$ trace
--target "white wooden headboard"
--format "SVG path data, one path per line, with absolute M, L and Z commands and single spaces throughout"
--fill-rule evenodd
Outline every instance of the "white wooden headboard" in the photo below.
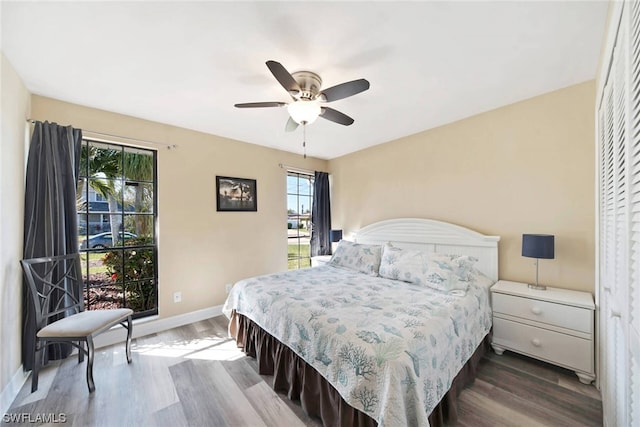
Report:
M 355 243 L 382 244 L 390 242 L 395 246 L 402 248 L 409 248 L 441 253 L 467 255 L 478 258 L 476 265 L 478 269 L 494 281 L 498 281 L 498 248 L 499 236 L 486 236 L 472 230 L 453 224 L 434 220 L 414 218 L 399 218 L 377 222 L 364 227 L 355 233 Z

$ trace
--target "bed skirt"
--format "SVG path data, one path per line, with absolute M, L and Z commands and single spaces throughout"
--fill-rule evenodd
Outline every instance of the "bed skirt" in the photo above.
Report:
M 300 401 L 303 409 L 308 415 L 320 418 L 325 426 L 353 426 L 362 427 L 377 426 L 377 422 L 366 414 L 350 406 L 330 384 L 311 366 L 306 363 L 288 347 L 263 330 L 251 320 L 234 312 L 229 325 L 229 333 L 248 356 L 256 358 L 260 375 L 273 375 L 272 389 L 286 393 L 289 399 Z M 472 384 L 477 375 L 477 368 L 480 361 L 489 348 L 489 336 L 487 336 L 454 379 L 451 387 L 429 417 L 430 426 L 437 427 L 454 424 L 457 420 L 457 397 L 466 386 Z

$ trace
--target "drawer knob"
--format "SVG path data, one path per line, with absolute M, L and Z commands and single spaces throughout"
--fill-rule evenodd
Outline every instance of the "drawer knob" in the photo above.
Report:
M 538 315 L 540 315 L 542 313 L 542 309 L 539 307 L 532 307 L 531 310 L 532 313 Z
M 613 307 L 610 311 L 610 316 L 613 318 L 621 318 L 621 312 L 618 310 L 614 308 Z
M 532 343 L 535 347 L 540 347 L 542 343 L 541 342 L 539 339 L 535 338 L 531 341 Z

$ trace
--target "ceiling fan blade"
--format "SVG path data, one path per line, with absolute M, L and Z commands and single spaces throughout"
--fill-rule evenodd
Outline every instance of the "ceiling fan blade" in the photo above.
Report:
M 251 103 L 243 103 L 235 104 L 235 107 L 240 108 L 253 108 L 274 107 L 282 107 L 287 105 L 286 103 L 282 102 L 253 102 Z
M 370 88 L 370 83 L 365 79 L 358 79 L 331 87 L 323 90 L 321 96 L 325 102 L 330 102 L 335 101 L 341 99 L 354 95 L 367 90 Z
M 270 60 L 266 62 L 266 65 L 277 80 L 292 96 L 301 92 L 301 89 L 299 85 L 290 73 L 285 69 L 283 65 L 278 62 Z
M 321 110 L 320 117 L 324 117 L 322 118 L 347 126 L 351 125 L 354 121 L 354 119 L 334 109 L 327 107 L 322 107 Z
M 298 126 L 298 123 L 294 121 L 290 116 L 286 124 L 285 129 L 286 132 L 291 132 L 296 130 Z

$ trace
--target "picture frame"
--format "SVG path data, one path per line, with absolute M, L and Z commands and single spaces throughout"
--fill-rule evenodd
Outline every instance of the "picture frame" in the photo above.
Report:
M 218 212 L 240 212 L 242 211 L 253 212 L 257 211 L 257 183 L 255 179 L 251 179 L 221 176 L 216 176 L 216 202 Z

